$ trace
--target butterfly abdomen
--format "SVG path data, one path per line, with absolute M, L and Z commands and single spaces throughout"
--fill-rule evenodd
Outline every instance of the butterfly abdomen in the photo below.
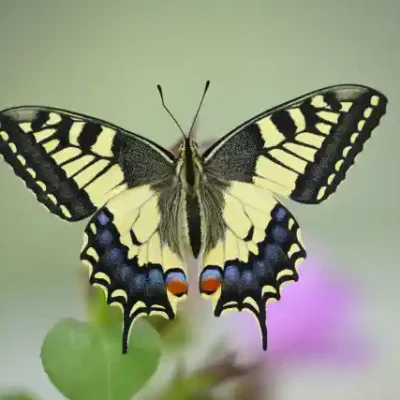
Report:
M 202 247 L 202 231 L 200 203 L 197 194 L 193 193 L 194 194 L 187 194 L 186 199 L 186 204 L 187 232 L 187 236 L 188 242 L 195 258 L 198 258 Z

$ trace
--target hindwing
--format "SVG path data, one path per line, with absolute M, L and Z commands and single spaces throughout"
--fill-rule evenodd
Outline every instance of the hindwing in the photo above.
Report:
M 200 289 L 203 296 L 212 300 L 215 316 L 219 316 L 229 311 L 249 311 L 257 318 L 261 331 L 263 349 L 267 350 L 266 302 L 271 299 L 280 300 L 281 287 L 284 282 L 298 280 L 297 264 L 307 256 L 302 244 L 298 223 L 285 207 L 276 200 L 264 189 L 251 184 L 236 182 L 232 182 L 223 192 L 223 215 L 214 215 L 215 223 L 222 225 L 221 234 L 215 245 L 208 249 L 204 255 L 203 266 L 199 281 Z
M 172 320 L 175 316 L 178 302 L 186 297 L 188 286 L 185 269 L 177 241 L 177 205 L 171 201 L 179 197 L 180 189 L 171 185 L 170 194 L 156 186 L 142 185 L 142 186 L 124 191 L 107 202 L 90 220 L 85 230 L 84 242 L 81 254 L 82 261 L 89 266 L 90 284 L 102 287 L 105 291 L 108 305 L 119 305 L 123 312 L 123 338 L 122 347 L 123 353 L 127 352 L 130 329 L 138 318 L 147 315 L 159 315 Z
M 0 112 L 0 153 L 18 176 L 24 180 L 28 188 L 34 192 L 37 198 L 51 212 L 68 221 L 75 221 L 83 219 L 91 215 L 109 199 L 125 189 L 160 180 L 165 176 L 173 173 L 173 156 L 167 151 L 149 140 L 104 121 L 81 114 L 54 108 L 30 106 L 11 108 Z
M 302 203 L 320 203 L 329 197 L 344 179 L 347 172 L 386 110 L 387 98 L 376 90 L 358 85 L 338 85 L 315 91 L 264 112 L 249 120 L 226 135 L 207 150 L 203 156 L 207 171 L 219 177 L 223 180 L 234 181 L 251 182 Z

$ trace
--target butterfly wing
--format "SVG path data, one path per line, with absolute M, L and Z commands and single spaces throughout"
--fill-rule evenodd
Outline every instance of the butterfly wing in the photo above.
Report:
M 92 217 L 85 230 L 84 241 L 81 253 L 81 259 L 89 268 L 91 284 L 101 286 L 105 291 L 108 304 L 122 307 L 124 322 L 123 335 L 123 353 L 127 352 L 130 329 L 138 318 L 147 315 L 159 315 L 172 320 L 175 316 L 177 303 L 186 297 L 188 286 L 184 264 L 181 257 L 178 231 L 180 187 L 171 178 L 155 185 L 144 185 L 124 191 L 110 200 Z
M 212 243 L 206 251 L 203 260 L 204 267 L 200 275 L 199 285 L 202 296 L 212 300 L 215 316 L 219 317 L 229 311 L 250 311 L 258 320 L 261 331 L 263 349 L 267 350 L 266 302 L 271 299 L 280 300 L 282 283 L 298 280 L 297 265 L 307 256 L 301 240 L 299 225 L 290 212 L 265 189 L 249 183 L 231 182 L 228 187 L 221 188 L 215 185 L 211 190 L 223 198 L 222 212 L 218 212 L 217 208 L 213 206 L 209 207 L 209 216 L 214 222 L 213 227 L 209 232 L 213 237 Z
M 348 170 L 354 162 L 355 158 L 386 111 L 387 99 L 384 95 L 373 89 L 357 85 L 339 85 L 315 91 L 260 114 L 230 132 L 206 151 L 203 156 L 207 169 L 226 180 L 249 182 L 265 187 L 275 192 L 298 202 L 313 204 L 322 202 L 330 196 L 344 179 Z
M 68 221 L 78 221 L 91 215 L 109 199 L 125 189 L 149 183 L 173 172 L 173 156 L 158 145 L 138 135 L 133 134 L 107 122 L 88 116 L 54 108 L 28 106 L 11 108 L 0 112 L 0 153 L 18 176 L 24 180 L 28 188 L 34 192 L 38 200 L 51 212 Z
M 204 198 L 205 217 L 209 224 L 208 235 L 199 284 L 202 295 L 212 298 L 215 316 L 219 316 L 229 310 L 248 310 L 258 319 L 261 329 L 263 348 L 267 349 L 267 336 L 265 303 L 272 298 L 279 300 L 281 285 L 288 280 L 298 281 L 296 265 L 307 256 L 301 241 L 299 225 L 287 209 L 274 198 L 271 192 L 280 194 L 302 203 L 316 204 L 325 200 L 334 192 L 349 168 L 385 112 L 387 101 L 386 97 L 373 89 L 356 85 L 340 85 L 313 92 L 260 114 L 229 133 L 207 150 L 203 155 L 205 177 Z

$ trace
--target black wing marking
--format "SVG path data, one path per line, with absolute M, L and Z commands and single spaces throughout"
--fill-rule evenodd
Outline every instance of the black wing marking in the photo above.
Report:
M 104 121 L 88 116 L 54 108 L 29 106 L 11 108 L 0 112 L 0 152 L 16 174 L 24 180 L 28 188 L 34 192 L 37 198 L 51 212 L 68 221 L 82 220 L 92 214 L 110 198 L 125 189 L 160 180 L 167 174 L 173 173 L 173 156 L 166 150 L 149 140 Z
M 252 182 L 299 202 L 313 204 L 322 202 L 330 196 L 344 179 L 355 158 L 362 150 L 363 146 L 386 111 L 387 99 L 384 95 L 373 89 L 358 85 L 338 85 L 315 91 L 259 114 L 227 134 L 207 150 L 203 156 L 207 172 L 228 181 Z

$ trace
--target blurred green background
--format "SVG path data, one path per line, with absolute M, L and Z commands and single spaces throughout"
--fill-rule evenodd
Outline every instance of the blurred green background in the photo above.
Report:
M 278 399 L 399 399 L 398 366 L 400 361 L 398 295 L 400 272 L 397 254 L 399 243 L 399 162 L 400 136 L 397 131 L 400 102 L 399 72 L 400 68 L 400 2 L 395 0 L 281 1 L 163 1 L 67 2 L 2 0 L 0 6 L 0 108 L 25 104 L 49 105 L 78 111 L 105 119 L 169 146 L 179 138 L 179 132 L 161 107 L 155 84 L 162 84 L 167 103 L 183 126 L 188 129 L 206 80 L 211 79 L 211 86 L 201 113 L 198 134 L 199 140 L 217 137 L 261 111 L 314 89 L 338 83 L 358 83 L 371 86 L 383 92 L 390 99 L 387 114 L 339 190 L 326 204 L 316 207 L 291 204 L 290 208 L 300 222 L 309 254 L 338 267 L 338 273 L 357 280 L 362 290 L 364 304 L 360 311 L 363 328 L 379 346 L 379 355 L 372 365 L 351 372 L 333 368 L 311 368 L 294 367 L 276 383 Z M 0 173 L 0 392 L 25 386 L 45 399 L 61 399 L 43 372 L 39 357 L 41 343 L 47 331 L 60 317 L 84 318 L 84 296 L 86 285 L 79 277 L 79 252 L 84 224 L 68 225 L 47 212 L 1 159 Z M 224 320 L 219 318 L 208 334 L 213 335 Z

